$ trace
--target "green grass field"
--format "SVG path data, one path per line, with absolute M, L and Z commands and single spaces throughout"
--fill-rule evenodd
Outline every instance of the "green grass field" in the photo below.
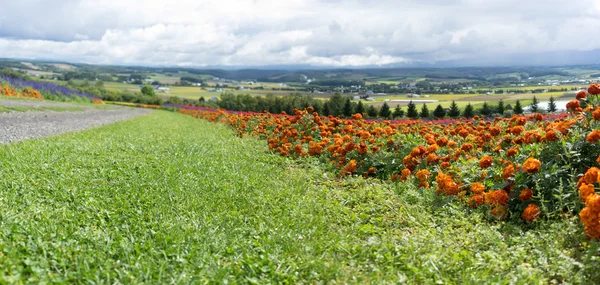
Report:
M 359 178 L 339 179 L 312 160 L 293 161 L 267 152 L 265 143 L 251 138 L 239 139 L 225 126 L 174 113 L 159 111 L 150 115 L 88 131 L 0 146 L 0 278 L 2 283 L 147 283 L 151 284 L 308 283 L 381 283 L 531 284 L 599 282 L 597 243 L 586 243 L 577 217 L 556 221 L 540 221 L 528 227 L 486 220 L 480 212 L 471 211 L 448 198 L 441 198 L 433 192 Z

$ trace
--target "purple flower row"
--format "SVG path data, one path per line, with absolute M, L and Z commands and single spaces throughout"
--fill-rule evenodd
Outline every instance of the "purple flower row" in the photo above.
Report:
M 83 92 L 73 89 L 47 82 L 30 81 L 12 77 L 6 76 L 0 76 L 0 82 L 6 82 L 16 88 L 21 88 L 30 87 L 40 92 L 45 92 L 57 95 L 63 95 L 71 98 L 75 96 L 91 99 L 97 98 L 97 97 L 88 93 Z

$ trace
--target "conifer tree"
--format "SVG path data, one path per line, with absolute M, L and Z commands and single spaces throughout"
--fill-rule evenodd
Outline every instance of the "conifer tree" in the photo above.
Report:
M 440 119 L 444 117 L 445 117 L 446 113 L 445 109 L 439 104 L 434 111 L 433 114 L 436 118 Z
M 411 118 L 412 119 L 416 119 L 418 116 L 419 115 L 417 109 L 416 110 L 416 106 L 411 100 L 408 105 L 407 108 L 407 117 Z
M 402 118 L 404 115 L 404 111 L 399 107 L 401 106 L 397 105 L 392 115 L 393 118 Z
M 517 100 L 515 104 L 515 106 L 513 110 L 515 114 L 523 114 L 523 109 L 519 100 Z
M 427 105 L 424 103 L 421 109 L 421 112 L 419 114 L 420 117 L 424 119 L 428 118 L 430 114 L 429 115 L 429 111 Z
M 383 118 L 387 119 L 391 117 L 391 111 L 389 105 L 388 106 L 387 102 L 384 102 L 379 112 L 379 116 Z
M 534 94 L 532 104 L 530 106 L 530 111 L 533 113 L 535 113 L 539 111 L 539 108 L 538 103 L 539 103 L 535 95 Z
M 450 108 L 449 113 L 448 115 L 453 118 L 459 117 L 460 115 L 460 110 L 454 100 L 453 100 L 451 105 Z
M 556 112 L 557 110 L 557 106 L 555 100 L 553 96 L 552 95 L 549 99 L 548 108 L 547 106 L 547 111 L 550 113 Z
M 359 101 L 354 111 L 356 113 L 363 114 L 365 113 L 364 104 L 363 106 L 362 101 Z
M 474 110 L 473 106 L 469 103 L 468 104 L 465 108 L 463 115 L 463 116 L 467 118 L 471 118 L 474 117 Z

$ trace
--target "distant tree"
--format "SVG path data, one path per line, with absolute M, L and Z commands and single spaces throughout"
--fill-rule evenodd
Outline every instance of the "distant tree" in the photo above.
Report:
M 141 93 L 147 96 L 156 96 L 154 88 L 151 86 L 145 85 L 147 86 L 143 86 L 141 90 Z
M 439 104 L 435 109 L 433 113 L 433 114 L 436 118 L 440 119 L 444 117 L 445 117 L 446 113 L 445 109 Z
M 463 116 L 467 118 L 471 118 L 474 117 L 474 110 L 473 106 L 469 103 L 468 103 L 463 113 Z
M 482 109 L 480 109 L 480 113 L 485 116 L 489 116 L 492 112 L 492 110 L 487 103 L 488 102 L 484 102 L 483 105 Z
M 503 100 L 500 100 L 497 105 L 496 108 L 496 113 L 500 114 L 504 114 L 505 108 Z
M 538 112 L 539 111 L 538 100 L 534 94 L 533 99 L 533 100 L 530 106 L 530 111 L 534 113 Z
M 376 118 L 378 114 L 377 110 L 373 105 L 369 105 L 369 107 L 367 109 L 367 113 L 368 117 L 372 118 Z
M 200 97 L 199 100 L 200 103 L 204 103 L 206 101 L 204 97 Z
M 354 114 L 353 111 L 353 107 L 350 99 L 348 98 L 346 98 L 346 102 L 344 103 L 343 114 L 346 117 L 350 117 Z
M 513 108 L 511 104 L 507 104 L 505 108 L 505 112 L 507 110 L 511 110 L 512 112 Z
M 515 106 L 513 110 L 514 114 L 523 114 L 524 111 L 519 100 L 517 100 L 515 104 Z
M 393 114 L 392 115 L 393 118 L 402 118 L 404 115 L 404 111 L 399 107 L 401 106 L 397 105 L 394 110 Z
M 174 104 L 182 104 L 183 102 L 181 98 L 175 96 L 171 96 L 173 97 L 170 97 L 167 103 Z
M 104 86 L 104 82 L 100 80 L 95 82 L 95 87 L 99 88 L 103 88 Z
M 419 114 L 420 117 L 424 119 L 429 117 L 430 113 L 429 115 L 429 110 L 426 104 L 424 102 L 423 105 L 421 109 L 421 112 Z
M 450 108 L 449 113 L 448 115 L 453 118 L 459 117 L 460 115 L 460 110 L 454 100 L 453 100 L 451 105 Z
M 385 118 L 387 119 L 391 117 L 392 114 L 389 105 L 385 101 L 380 109 L 379 114 L 380 117 Z
M 329 106 L 329 105 L 326 101 L 326 104 L 325 102 L 321 111 L 321 115 L 325 116 L 329 116 L 330 115 Z
M 344 107 L 346 101 L 344 97 L 339 93 L 336 92 L 334 95 L 332 95 L 327 104 L 328 104 L 330 115 L 338 117 L 343 115 Z
M 550 113 L 556 112 L 557 110 L 557 106 L 555 100 L 553 96 L 552 95 L 549 99 L 548 108 L 547 106 L 547 111 Z
M 362 101 L 359 101 L 354 111 L 356 113 L 363 114 L 365 113 L 365 109 L 363 103 L 362 105 Z
M 407 108 L 407 116 L 412 119 L 416 119 L 419 115 L 417 109 L 416 110 L 416 106 L 411 100 L 408 105 Z

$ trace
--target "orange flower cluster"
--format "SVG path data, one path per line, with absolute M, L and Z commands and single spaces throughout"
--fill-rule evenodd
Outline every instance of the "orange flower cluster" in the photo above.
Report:
M 522 218 L 526 221 L 531 222 L 535 220 L 539 217 L 540 213 L 540 211 L 539 206 L 538 206 L 534 204 L 529 204 L 525 209 L 522 214 Z
M 520 215 L 525 221 L 533 221 L 541 216 L 540 199 L 547 196 L 544 189 L 535 188 L 552 169 L 543 166 L 565 158 L 558 153 L 552 158 L 544 151 L 550 147 L 561 148 L 563 144 L 575 141 L 580 144 L 597 143 L 600 139 L 600 132 L 596 126 L 600 121 L 600 107 L 590 105 L 600 91 L 600 85 L 590 85 L 587 94 L 581 93 L 569 105 L 569 109 L 575 113 L 544 116 L 540 114 L 485 120 L 481 118 L 434 121 L 375 121 L 365 120 L 361 114 L 356 114 L 347 119 L 320 115 L 311 108 L 304 110 L 294 110 L 293 114 L 248 113 L 209 109 L 180 109 L 181 113 L 215 122 L 228 124 L 241 136 L 255 136 L 266 140 L 270 150 L 283 156 L 297 157 L 316 156 L 337 168 L 341 176 L 358 175 L 388 179 L 395 182 L 414 183 L 419 187 L 428 188 L 433 184 L 437 192 L 446 195 L 458 195 L 472 207 L 487 205 L 492 209 L 491 214 L 501 219 L 511 212 Z M 594 186 L 587 182 L 576 185 L 582 200 L 594 194 Z M 582 125 L 587 128 L 582 138 Z M 486 192 L 486 189 L 500 189 Z M 576 178 L 571 181 L 574 185 Z
M 541 163 L 539 160 L 532 158 L 528 158 L 523 165 L 523 170 L 527 173 L 535 173 L 539 171 Z
M 33 98 L 42 100 L 44 99 L 40 92 L 34 89 L 30 88 L 24 88 L 21 90 L 16 89 L 9 86 L 0 84 L 0 95 L 3 96 L 14 97 L 18 97 Z

